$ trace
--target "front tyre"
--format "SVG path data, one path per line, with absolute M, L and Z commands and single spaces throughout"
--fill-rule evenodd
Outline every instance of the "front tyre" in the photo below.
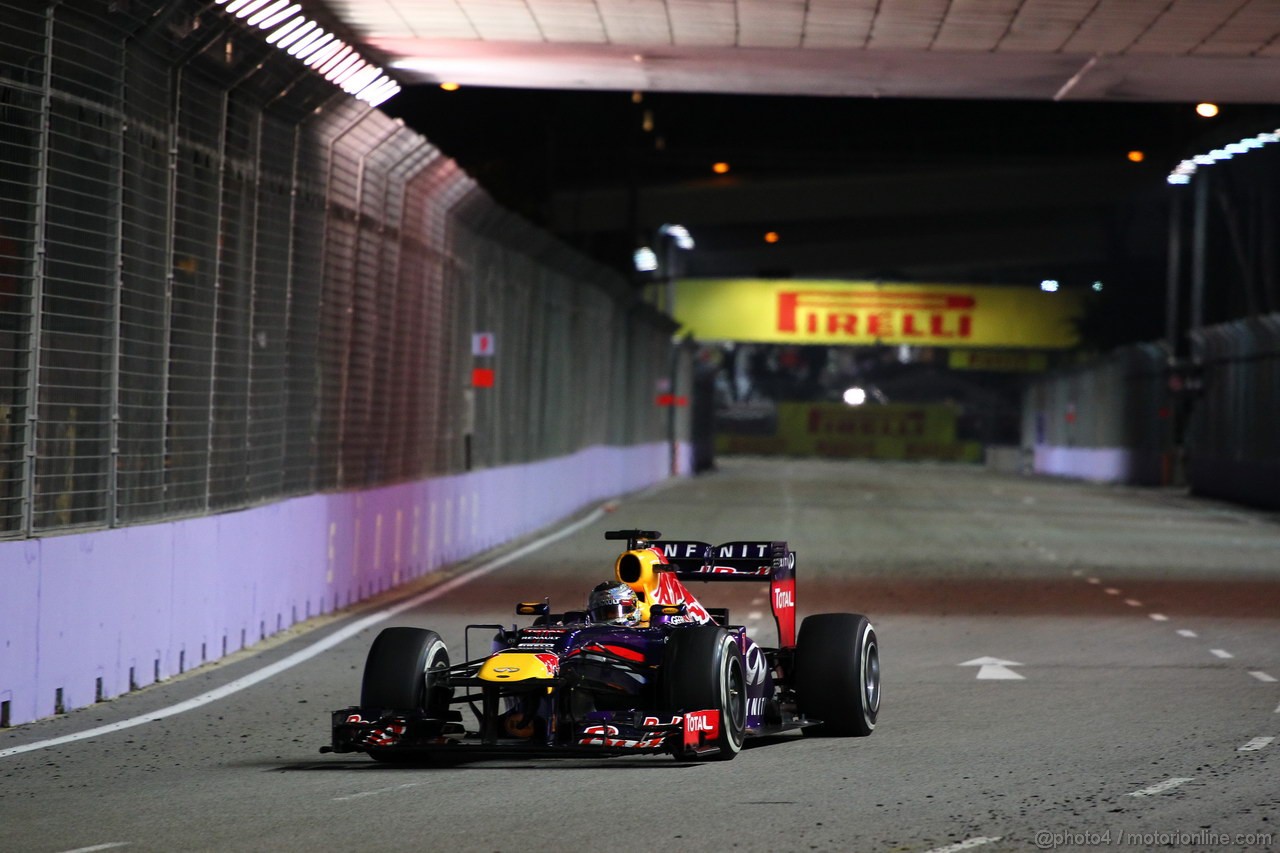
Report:
M 434 631 L 405 627 L 385 628 L 376 638 L 369 651 L 364 670 L 360 704 L 362 708 L 400 711 L 421 710 L 432 716 L 443 716 L 452 697 L 452 690 L 443 683 L 443 675 L 450 665 L 447 649 L 441 637 Z
M 807 727 L 802 731 L 807 735 L 846 737 L 862 737 L 870 735 L 875 727 L 880 706 L 880 670 L 878 642 L 874 628 L 866 617 L 858 614 L 816 614 L 804 619 L 797 639 L 795 684 L 799 709 L 806 717 L 822 720 L 821 725 Z
M 722 628 L 715 626 L 694 626 L 675 630 L 669 635 L 664 655 L 663 678 L 666 707 L 678 712 L 716 710 L 720 713 L 720 728 L 714 743 L 719 751 L 713 754 L 695 756 L 693 760 L 732 760 L 741 751 L 745 735 L 746 705 L 746 684 L 742 653 L 735 638 Z

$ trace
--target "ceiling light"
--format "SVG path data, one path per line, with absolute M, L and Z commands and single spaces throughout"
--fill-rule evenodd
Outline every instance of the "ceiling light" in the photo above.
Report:
M 1214 104 L 1205 102 L 1198 104 L 1195 109 L 1196 113 L 1202 117 L 1209 118 L 1217 116 L 1219 112 L 1218 106 Z

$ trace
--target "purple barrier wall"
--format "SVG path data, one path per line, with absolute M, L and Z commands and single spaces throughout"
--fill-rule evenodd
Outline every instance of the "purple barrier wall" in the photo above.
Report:
M 1035 445 L 1033 472 L 1044 474 L 1108 482 L 1128 482 L 1134 468 L 1133 451 L 1123 448 L 1064 447 L 1045 445 Z
M 311 495 L 243 511 L 156 524 L 30 540 L 0 542 L 0 698 L 13 725 L 55 714 L 59 692 L 66 711 L 137 688 L 219 658 L 313 616 L 330 612 L 554 522 L 595 501 L 643 488 L 671 476 L 670 445 L 658 443 L 633 447 L 593 447 L 567 457 L 351 493 Z M 680 473 L 689 471 L 689 447 L 680 447 Z

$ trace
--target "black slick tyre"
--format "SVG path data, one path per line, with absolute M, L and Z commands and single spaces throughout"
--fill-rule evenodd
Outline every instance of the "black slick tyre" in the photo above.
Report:
M 449 668 L 449 656 L 444 642 L 436 632 L 424 629 L 404 627 L 385 628 L 376 638 L 369 651 L 364 668 L 360 707 L 369 709 L 391 711 L 421 710 L 433 715 L 442 715 L 447 708 L 451 693 L 450 688 L 434 682 L 439 680 L 432 674 Z
M 745 735 L 746 707 L 746 690 L 745 671 L 741 651 L 735 638 L 724 629 L 710 625 L 677 628 L 667 638 L 662 675 L 666 705 L 676 712 L 716 710 L 721 714 L 719 732 L 714 742 L 719 752 L 697 757 L 693 760 L 732 760 L 741 751 Z
M 805 727 L 804 735 L 846 737 L 862 737 L 870 735 L 876 726 L 880 704 L 880 670 L 878 642 L 874 628 L 866 617 L 858 614 L 817 614 L 804 618 L 799 633 L 795 658 L 795 685 L 799 709 L 808 718 L 822 720 L 821 725 Z

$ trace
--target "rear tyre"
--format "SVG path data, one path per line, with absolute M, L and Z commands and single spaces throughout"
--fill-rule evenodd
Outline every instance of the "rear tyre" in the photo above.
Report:
M 663 678 L 666 706 L 675 711 L 719 710 L 721 727 L 714 743 L 720 751 L 704 756 L 696 756 L 693 760 L 732 760 L 742 750 L 745 733 L 746 707 L 746 689 L 745 672 L 741 651 L 734 637 L 723 629 L 715 626 L 694 626 L 675 630 L 669 635 L 664 655 Z
M 360 707 L 371 709 L 394 710 L 422 710 L 433 716 L 442 716 L 447 709 L 453 691 L 443 683 L 442 673 L 450 666 L 447 648 L 438 634 L 430 630 L 405 627 L 393 627 L 382 630 L 371 646 L 364 669 Z
M 795 684 L 799 709 L 806 717 L 822 720 L 821 725 L 803 728 L 804 735 L 846 737 L 869 736 L 875 728 L 880 705 L 880 668 L 877 636 L 867 617 L 857 614 L 817 614 L 804 619 L 797 639 Z

